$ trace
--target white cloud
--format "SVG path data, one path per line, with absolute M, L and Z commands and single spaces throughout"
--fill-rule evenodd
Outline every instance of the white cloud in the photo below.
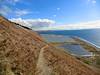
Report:
M 0 14 L 5 15 L 7 15 L 10 11 L 11 13 L 11 9 L 7 6 L 3 5 L 4 6 L 1 6 L 0 10 Z
M 87 0 L 88 2 L 89 3 L 96 4 L 96 0 Z
M 8 15 L 10 11 L 11 14 L 12 10 L 9 6 L 14 5 L 18 2 L 22 1 L 20 0 L 0 0 L 0 14 L 4 15 Z
M 56 17 L 58 15 L 53 15 L 53 17 Z
M 93 0 L 92 3 L 95 4 L 96 2 L 96 0 Z
M 91 29 L 100 28 L 100 20 L 96 21 L 95 21 L 83 23 L 73 24 L 59 25 L 51 26 L 43 28 L 40 28 L 40 30 L 74 30 L 87 29 Z
M 19 9 L 15 11 L 15 15 L 20 17 L 21 16 L 26 15 L 32 13 L 30 11 L 26 10 L 21 10 Z
M 15 2 L 19 2 L 21 0 L 12 0 Z
M 47 19 L 29 19 L 15 18 L 11 18 L 13 19 L 9 19 L 12 21 L 20 24 L 31 28 L 36 29 L 44 27 L 48 27 L 53 24 L 55 23 L 55 21 Z
M 21 1 L 19 0 L 7 0 L 7 1 L 16 3 L 17 2 Z
M 61 8 L 57 8 L 58 12 L 60 9 Z
M 58 25 L 55 23 L 55 21 L 47 19 L 24 19 L 20 18 L 14 19 L 15 18 L 9 20 L 11 20 L 12 21 L 20 24 L 34 29 L 35 30 L 76 30 L 87 29 L 91 29 L 100 28 L 100 20 L 96 21 L 86 22 L 84 23 L 72 24 Z
M 11 4 L 14 4 L 22 0 L 7 0 L 5 1 Z

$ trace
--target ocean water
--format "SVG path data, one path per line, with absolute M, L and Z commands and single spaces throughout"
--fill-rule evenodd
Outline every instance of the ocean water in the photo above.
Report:
M 72 45 L 64 44 L 60 46 L 62 48 L 66 50 L 67 48 L 67 51 L 73 54 L 78 55 L 91 55 L 91 52 L 89 52 L 82 47 L 83 46 L 77 45 Z
M 43 31 L 37 31 L 41 34 L 50 34 L 57 35 L 70 36 L 77 36 L 83 39 L 84 39 L 89 42 L 97 46 L 98 47 L 100 47 L 100 29 L 88 29 L 84 30 L 57 30 Z

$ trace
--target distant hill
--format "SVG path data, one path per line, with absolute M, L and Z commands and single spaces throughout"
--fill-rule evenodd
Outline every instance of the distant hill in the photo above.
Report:
M 40 35 L 30 29 L 27 28 L 22 26 L 15 23 L 10 22 L 10 21 L 5 18 L 1 16 L 0 17 L 0 75 L 100 75 L 96 70 L 89 66 L 83 63 L 75 58 L 71 55 L 66 52 L 59 49 L 56 49 L 54 46 L 47 43 L 46 43 Z

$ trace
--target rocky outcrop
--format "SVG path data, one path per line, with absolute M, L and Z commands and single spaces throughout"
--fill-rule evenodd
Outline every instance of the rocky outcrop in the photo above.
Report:
M 1 15 L 0 20 L 0 75 L 100 75 L 100 74 L 95 71 L 95 70 L 91 68 L 87 65 L 79 61 L 75 58 L 67 53 L 61 50 L 57 49 L 51 45 L 46 43 L 39 34 L 38 34 L 30 29 L 26 28 L 16 24 L 9 21 L 3 17 Z

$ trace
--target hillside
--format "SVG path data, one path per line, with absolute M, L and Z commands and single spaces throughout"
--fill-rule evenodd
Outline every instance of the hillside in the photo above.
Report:
M 99 73 L 87 65 L 81 62 L 69 54 L 61 50 L 57 49 L 53 46 L 45 42 L 40 35 L 30 29 L 27 28 L 22 26 L 15 23 L 13 23 L 1 16 L 0 17 L 0 75 L 100 75 L 100 73 Z

